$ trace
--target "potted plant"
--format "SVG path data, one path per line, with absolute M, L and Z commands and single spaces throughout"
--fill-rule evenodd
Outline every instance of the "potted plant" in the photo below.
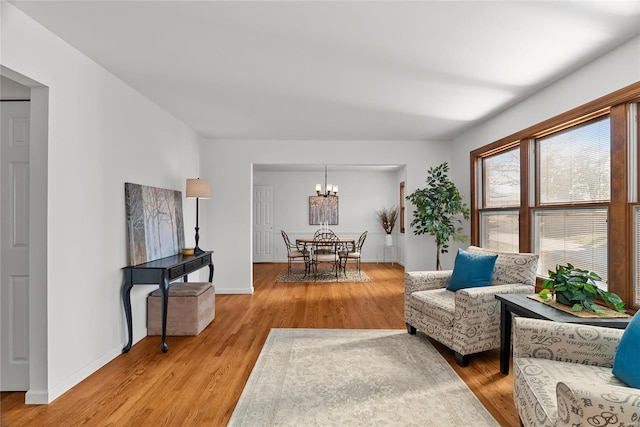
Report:
M 436 258 L 436 269 L 441 271 L 440 253 L 448 253 L 448 240 L 465 241 L 467 236 L 461 235 L 462 229 L 455 224 L 462 224 L 458 214 L 468 221 L 470 214 L 468 207 L 463 201 L 458 189 L 453 182 L 449 180 L 447 174 L 449 170 L 448 164 L 446 162 L 436 167 L 432 167 L 428 169 L 427 185 L 426 189 L 419 189 L 406 197 L 415 207 L 411 224 L 414 228 L 414 234 L 419 235 L 427 233 L 435 237 L 437 247 Z
M 375 212 L 386 234 L 385 246 L 392 246 L 393 244 L 392 238 L 391 234 L 397 220 L 399 211 L 398 206 L 394 206 L 390 208 L 383 208 Z
M 549 271 L 549 279 L 545 280 L 542 285 L 545 288 L 538 295 L 545 300 L 552 299 L 555 295 L 555 299 L 558 303 L 570 306 L 572 311 L 578 311 L 585 310 L 600 314 L 605 314 L 605 310 L 594 301 L 597 300 L 602 300 L 607 306 L 616 311 L 625 313 L 624 303 L 619 296 L 614 293 L 605 291 L 597 287 L 596 282 L 602 280 L 599 275 L 590 271 L 576 268 L 568 262 L 566 266 L 556 265 L 556 271 Z

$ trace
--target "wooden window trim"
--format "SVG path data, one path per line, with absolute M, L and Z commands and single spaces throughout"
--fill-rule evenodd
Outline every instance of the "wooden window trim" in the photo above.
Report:
M 472 151 L 471 152 L 471 157 L 485 157 L 492 154 L 495 151 L 500 151 L 510 144 L 516 144 L 522 140 L 532 138 L 543 134 L 551 129 L 557 131 L 563 128 L 563 124 L 570 123 L 574 125 L 585 119 L 594 118 L 593 114 L 605 114 L 604 110 L 608 109 L 612 106 L 632 102 L 640 102 L 640 81 L 626 87 L 554 117 L 546 120 L 523 130 Z
M 400 182 L 400 213 L 399 211 L 400 219 L 400 234 L 404 234 L 405 232 L 405 207 L 406 209 L 405 203 L 406 205 L 405 196 L 405 181 L 401 181 L 403 182 Z

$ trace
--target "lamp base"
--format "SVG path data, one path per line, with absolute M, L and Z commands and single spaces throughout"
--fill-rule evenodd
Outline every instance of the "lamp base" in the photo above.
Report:
M 206 252 L 200 248 L 197 245 L 194 249 L 194 256 L 197 256 L 202 254 Z

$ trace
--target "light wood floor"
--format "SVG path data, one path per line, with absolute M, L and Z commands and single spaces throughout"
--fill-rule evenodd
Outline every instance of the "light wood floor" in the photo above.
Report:
M 24 393 L 1 393 L 2 426 L 201 426 L 223 426 L 227 423 L 265 340 L 271 328 L 346 328 L 405 329 L 403 318 L 403 267 L 389 264 L 362 264 L 373 283 L 275 283 L 278 273 L 286 268 L 286 264 L 255 264 L 254 269 L 254 295 L 216 295 L 216 320 L 197 337 L 168 337 L 169 353 L 160 352 L 160 337 L 147 337 L 135 345 L 128 354 L 122 354 L 49 405 L 24 405 Z M 458 368 L 449 349 L 433 343 L 502 426 L 519 426 L 512 395 L 513 377 L 499 374 L 499 355 L 497 350 L 472 357 L 469 368 Z

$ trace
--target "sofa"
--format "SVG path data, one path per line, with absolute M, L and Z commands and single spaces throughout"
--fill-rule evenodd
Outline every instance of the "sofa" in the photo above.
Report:
M 467 288 L 454 291 L 446 289 L 454 270 L 428 271 L 414 271 L 405 273 L 404 315 L 408 332 L 413 335 L 418 330 L 453 350 L 456 362 L 461 366 L 468 366 L 470 355 L 500 347 L 500 302 L 494 298 L 496 294 L 519 293 L 534 293 L 538 259 L 538 255 L 529 253 L 511 253 L 491 251 L 475 246 L 471 246 L 466 249 L 468 253 L 482 255 L 497 255 L 489 286 Z
M 599 426 L 640 427 L 640 389 L 629 387 L 612 373 L 612 367 L 616 363 L 615 356 L 624 330 L 519 317 L 513 317 L 513 350 L 514 400 L 522 425 L 527 427 L 578 426 Z

